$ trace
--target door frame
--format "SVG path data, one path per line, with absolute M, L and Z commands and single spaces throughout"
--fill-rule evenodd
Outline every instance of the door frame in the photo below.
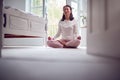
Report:
M 2 49 L 2 10 L 3 4 L 3 0 L 0 0 L 0 38 L 1 36 L 0 41 L 0 57 L 1 59 Z

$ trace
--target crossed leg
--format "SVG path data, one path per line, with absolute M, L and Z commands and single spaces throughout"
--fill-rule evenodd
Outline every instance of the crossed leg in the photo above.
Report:
M 68 41 L 65 45 L 67 46 L 65 47 L 72 48 L 77 48 L 79 46 L 80 42 L 80 40 L 78 39 L 74 39 L 76 40 L 72 40 Z
M 66 42 L 62 40 L 49 40 L 48 39 L 47 44 L 49 47 L 58 48 L 77 48 L 79 46 L 80 42 L 80 40 L 78 39 L 74 39 L 76 40 L 71 40 Z
M 47 44 L 49 47 L 58 48 L 63 48 L 63 46 L 59 41 L 55 40 L 49 40 L 48 39 Z

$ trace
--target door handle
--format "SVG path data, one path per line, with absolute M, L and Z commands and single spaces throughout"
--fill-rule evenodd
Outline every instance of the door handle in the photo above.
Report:
M 3 26 L 5 29 L 7 22 L 7 18 L 6 14 L 3 14 L 4 20 Z

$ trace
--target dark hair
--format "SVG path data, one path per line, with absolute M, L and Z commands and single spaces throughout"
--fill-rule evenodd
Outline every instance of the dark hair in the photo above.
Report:
M 63 10 L 65 7 L 69 7 L 71 11 L 69 19 L 72 21 L 74 18 L 72 13 L 72 9 L 71 6 L 67 5 L 65 5 L 64 7 L 63 5 Z M 63 14 L 61 21 L 64 21 L 65 19 L 65 15 Z

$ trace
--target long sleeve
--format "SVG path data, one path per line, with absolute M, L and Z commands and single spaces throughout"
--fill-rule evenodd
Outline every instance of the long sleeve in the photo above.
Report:
M 59 23 L 58 25 L 58 30 L 55 36 L 54 35 L 54 39 L 58 38 L 60 36 L 61 32 L 61 27 Z
M 73 32 L 74 34 L 74 39 L 76 39 L 79 35 L 78 26 L 76 21 L 73 22 L 75 23 L 74 26 Z

